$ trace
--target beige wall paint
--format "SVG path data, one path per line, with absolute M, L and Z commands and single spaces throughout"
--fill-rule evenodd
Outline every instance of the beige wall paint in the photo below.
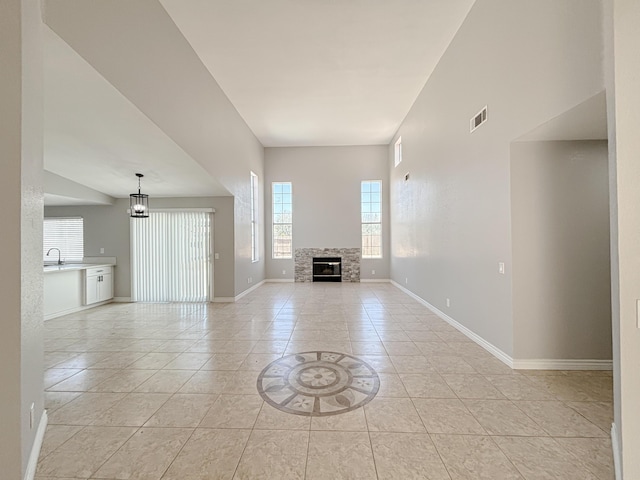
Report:
M 38 427 L 44 410 L 43 379 L 44 364 L 43 287 L 43 276 L 41 259 L 43 219 L 43 94 L 43 29 L 40 3 L 22 0 L 22 59 L 23 63 L 22 80 L 22 164 L 21 181 L 22 185 L 21 238 L 21 299 L 22 303 L 21 360 L 22 368 L 21 391 L 22 459 L 23 472 L 26 470 Z M 34 404 L 34 425 L 30 427 L 30 407 Z
M 612 359 L 611 338 L 611 310 L 609 236 L 608 162 L 606 141 L 556 141 L 552 142 L 515 142 L 511 148 L 511 209 L 513 256 L 514 359 L 589 359 L 608 360 Z
M 82 0 L 45 1 L 46 8 L 45 23 L 65 41 L 186 152 L 225 187 L 234 197 L 234 291 L 236 295 L 253 286 L 245 280 L 251 276 L 254 285 L 264 279 L 265 260 L 253 263 L 251 257 L 250 172 L 255 172 L 263 180 L 264 149 L 159 2 L 155 0 L 86 2 Z M 264 252 L 264 239 L 261 232 L 260 245 Z M 131 174 L 137 171 L 132 164 Z M 261 215 L 265 208 L 260 204 Z
M 0 107 L 3 113 L 3 120 L 0 139 L 0 151 L 3 157 L 0 179 L 0 198 L 4 207 L 0 210 L 0 219 L 3 229 L 0 239 L 0 248 L 7 253 L 0 277 L 0 301 L 3 311 L 3 333 L 0 337 L 0 380 L 3 390 L 0 401 L 0 463 L 10 480 L 19 480 L 22 471 L 21 430 L 21 244 L 21 171 L 22 167 L 21 144 L 21 103 L 22 93 L 21 78 L 22 74 L 20 9 L 21 1 L 14 1 L 0 3 L 0 42 L 4 47 L 0 51 L 0 63 L 3 67 L 0 73 Z
M 0 304 L 2 308 L 2 335 L 0 339 L 0 383 L 2 390 L 0 397 L 0 464 L 2 479 L 15 480 L 23 478 L 34 442 L 37 427 L 43 413 L 43 342 L 42 289 L 43 277 L 40 258 L 42 233 L 42 48 L 40 10 L 39 2 L 8 0 L 0 4 L 0 95 L 0 110 L 2 114 L 2 127 L 0 131 L 0 200 L 3 206 L 0 216 L 1 225 L 0 246 L 4 255 L 3 266 L 0 275 Z M 30 407 L 33 402 L 36 425 L 32 429 L 29 424 Z
M 391 167 L 391 221 L 392 243 L 391 274 L 393 279 L 438 308 L 507 354 L 513 356 L 509 146 L 512 141 L 552 118 L 570 109 L 603 90 L 601 55 L 602 47 L 600 2 L 596 0 L 577 0 L 528 2 L 524 0 L 477 0 L 466 19 L 398 131 L 403 141 L 403 162 L 397 167 Z M 484 105 L 488 105 L 488 122 L 470 135 L 469 121 Z M 498 262 L 506 262 L 506 275 L 498 274 Z M 409 183 L 403 181 L 407 171 L 411 176 Z M 446 298 L 450 298 L 451 306 L 446 308 Z M 393 157 L 393 141 L 388 154 Z
M 612 224 L 612 284 L 614 348 L 614 388 L 616 437 L 621 455 L 621 469 L 624 480 L 640 478 L 640 417 L 638 410 L 640 403 L 640 378 L 637 367 L 640 363 L 640 330 L 638 326 L 638 311 L 636 303 L 640 296 L 640 269 L 638 263 L 640 256 L 640 191 L 637 186 L 640 175 L 640 139 L 636 129 L 640 121 L 640 92 L 637 87 L 640 76 L 637 48 L 640 43 L 640 3 L 635 0 L 615 0 L 605 2 L 607 17 L 607 29 L 613 41 L 607 43 L 607 78 L 609 109 L 609 134 L 615 142 L 610 142 Z
M 105 252 L 102 256 L 117 258 L 117 267 L 114 274 L 115 297 L 131 297 L 130 242 L 130 218 L 127 213 L 129 206 L 129 199 L 118 199 L 113 206 L 89 206 L 45 207 L 45 217 L 68 216 L 83 216 L 84 222 L 85 256 L 92 257 L 101 257 L 100 248 L 104 248 Z M 214 296 L 219 297 L 234 297 L 234 276 L 233 197 L 195 197 L 193 198 L 150 198 L 150 208 L 214 208 L 214 250 L 220 254 L 220 260 L 214 260 Z
M 389 233 L 389 203 L 388 162 L 386 146 L 353 146 L 349 147 L 298 147 L 265 149 L 265 188 L 264 192 L 265 210 L 266 277 L 270 279 L 294 279 L 294 260 L 272 259 L 271 221 L 272 217 L 272 182 L 292 182 L 293 196 L 293 238 L 294 248 L 352 248 L 361 246 L 360 185 L 362 180 L 381 180 L 383 191 L 383 259 L 363 259 L 361 263 L 361 279 L 388 279 L 390 250 Z
M 606 92 L 606 98 L 609 162 L 610 222 L 610 231 L 611 243 L 610 247 L 611 267 L 612 338 L 613 360 L 613 371 L 614 421 L 611 431 L 616 480 L 621 480 L 621 448 L 622 444 L 621 431 L 621 394 L 620 337 L 619 264 L 618 241 L 618 224 L 616 146 L 616 121 L 614 67 L 614 47 L 613 42 L 614 32 L 613 5 L 615 0 L 603 0 L 604 69 Z

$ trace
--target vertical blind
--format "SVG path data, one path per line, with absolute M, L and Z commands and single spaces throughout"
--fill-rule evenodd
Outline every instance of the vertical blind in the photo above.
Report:
M 43 261 L 50 262 L 58 260 L 58 252 L 52 252 L 48 258 L 45 254 L 52 248 L 58 248 L 60 251 L 60 258 L 68 262 L 82 262 L 84 255 L 83 224 L 83 217 L 49 217 L 44 219 L 43 226 Z
M 212 216 L 209 212 L 187 211 L 165 212 L 151 212 L 148 219 L 131 219 L 132 300 L 140 302 L 200 302 L 209 300 L 211 269 L 210 264 Z

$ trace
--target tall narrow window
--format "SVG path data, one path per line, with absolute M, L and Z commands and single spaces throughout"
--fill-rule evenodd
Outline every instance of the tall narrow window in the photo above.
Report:
M 259 203 L 258 202 L 259 197 L 258 194 L 258 176 L 253 172 L 251 172 L 251 234 L 252 256 L 252 262 L 256 262 L 259 261 L 259 251 L 258 216 Z
M 362 258 L 382 258 L 382 224 L 381 209 L 382 205 L 381 196 L 381 181 L 378 180 L 374 181 L 362 181 L 361 186 L 361 206 L 362 250 Z
M 43 258 L 45 262 L 58 261 L 58 252 L 53 250 L 47 258 L 46 253 L 52 248 L 57 248 L 60 252 L 60 259 L 67 262 L 82 262 L 84 255 L 83 224 L 83 218 L 79 217 L 60 217 L 56 218 L 51 217 L 44 218 L 43 229 Z
M 397 166 L 401 163 L 402 159 L 402 137 L 399 137 L 395 143 L 394 152 L 394 166 Z
M 291 259 L 293 255 L 292 242 L 292 186 L 291 182 L 275 182 L 272 185 L 273 209 L 272 255 L 274 259 Z

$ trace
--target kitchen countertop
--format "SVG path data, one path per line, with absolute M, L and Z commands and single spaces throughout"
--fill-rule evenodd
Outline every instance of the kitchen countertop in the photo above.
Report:
M 85 270 L 89 268 L 104 267 L 113 267 L 115 264 L 98 264 L 76 263 L 69 263 L 60 265 L 56 264 L 48 265 L 44 265 L 43 269 L 45 273 L 80 270 Z

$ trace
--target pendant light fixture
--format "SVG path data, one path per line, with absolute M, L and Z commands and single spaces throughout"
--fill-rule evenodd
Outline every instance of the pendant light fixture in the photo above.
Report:
M 138 193 L 134 193 L 130 194 L 130 216 L 134 218 L 149 218 L 149 196 L 146 194 L 142 194 L 140 188 L 140 179 L 145 175 L 139 173 L 134 174 L 138 177 Z

